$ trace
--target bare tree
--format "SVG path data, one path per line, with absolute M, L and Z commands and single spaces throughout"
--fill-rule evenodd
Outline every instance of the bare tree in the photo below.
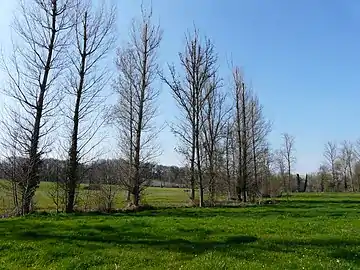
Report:
M 56 208 L 57 212 L 65 210 L 67 194 L 65 194 L 64 183 L 65 185 L 66 173 L 66 164 L 60 163 L 56 164 L 54 169 L 47 172 L 46 178 L 51 178 L 53 182 L 51 184 L 47 190 L 47 194 L 52 200 Z
M 68 32 L 72 25 L 70 18 L 73 5 L 71 0 L 54 0 L 50 1 L 36 0 L 20 1 L 19 13 L 16 17 L 13 28 L 21 41 L 21 46 L 14 45 L 14 53 L 9 65 L 4 64 L 10 81 L 6 93 L 15 100 L 16 104 L 9 112 L 12 128 L 18 127 L 21 133 L 18 137 L 18 143 L 23 156 L 27 156 L 26 175 L 23 182 L 19 183 L 22 199 L 21 213 L 25 214 L 31 211 L 30 207 L 32 199 L 39 184 L 39 168 L 42 156 L 51 142 L 48 135 L 54 128 L 54 113 L 59 101 L 56 82 L 65 66 L 64 51 L 68 44 Z
M 261 185 L 261 191 L 261 196 L 264 197 L 269 197 L 271 196 L 272 186 L 271 175 L 272 177 L 273 156 L 272 152 L 271 154 L 269 143 L 264 143 L 258 151 L 257 154 L 256 161 L 258 164 L 258 174 Z M 254 177 L 255 179 L 255 174 Z
M 219 177 L 220 171 L 219 157 L 221 156 L 221 148 L 220 141 L 224 138 L 229 110 L 225 107 L 226 95 L 223 91 L 223 89 L 219 87 L 219 79 L 214 76 L 212 81 L 210 81 L 208 87 L 211 88 L 207 90 L 204 105 L 201 111 L 201 115 L 203 138 L 203 142 L 202 144 L 204 148 L 205 156 L 206 173 L 209 180 L 209 202 L 214 205 L 216 189 L 216 181 Z
M 331 187 L 334 188 L 338 180 L 337 177 L 336 166 L 336 162 L 338 158 L 338 148 L 336 143 L 334 142 L 328 142 L 325 144 L 324 157 L 325 159 L 327 164 L 331 171 L 332 176 Z
M 67 89 L 67 93 L 69 101 L 67 116 L 69 121 L 70 136 L 71 140 L 68 149 L 68 166 L 66 184 L 67 199 L 66 206 L 66 212 L 72 212 L 74 209 L 76 193 L 77 188 L 80 183 L 80 177 L 78 169 L 79 163 L 100 142 L 93 139 L 106 119 L 104 107 L 104 97 L 103 90 L 108 79 L 107 73 L 107 69 L 102 68 L 102 61 L 112 47 L 114 40 L 114 36 L 113 29 L 115 21 L 115 8 L 106 9 L 106 5 L 104 1 L 99 5 L 100 7 L 94 12 L 91 0 L 77 0 L 76 11 L 74 18 L 74 29 L 73 33 L 75 41 L 69 52 L 69 56 L 71 64 L 69 71 L 69 86 Z
M 119 73 L 118 79 L 115 81 L 114 86 L 119 96 L 118 104 L 115 107 L 115 119 L 119 132 L 119 137 L 118 141 L 122 157 L 125 161 L 124 163 L 119 165 L 122 184 L 127 191 L 127 201 L 130 201 L 131 193 L 133 189 L 134 153 L 135 120 L 135 101 L 133 81 L 135 77 L 135 58 L 132 57 L 132 52 L 130 48 L 123 50 L 118 50 L 116 63 Z
M 233 88 L 235 103 L 235 132 L 236 136 L 237 158 L 237 195 L 239 200 L 247 201 L 248 186 L 247 186 L 250 174 L 249 164 L 251 160 L 251 153 L 250 118 L 250 106 L 251 93 L 250 89 L 245 86 L 244 80 L 239 68 L 236 67 L 233 72 Z
M 157 77 L 159 73 L 159 67 L 157 61 L 157 54 L 162 37 L 162 32 L 159 26 L 154 25 L 151 20 L 152 12 L 147 14 L 142 8 L 142 19 L 141 23 L 134 22 L 132 26 L 129 45 L 126 48 L 118 51 L 117 61 L 118 79 L 115 83 L 115 88 L 119 96 L 119 102 L 115 109 L 115 114 L 117 125 L 119 129 L 119 142 L 122 155 L 128 164 L 127 172 L 128 176 L 123 183 L 133 196 L 133 203 L 136 207 L 139 205 L 141 192 L 148 180 L 143 173 L 145 169 L 144 164 L 150 161 L 159 154 L 159 148 L 156 142 L 156 137 L 159 131 L 154 122 L 157 112 L 156 102 L 160 91 L 154 85 L 154 81 Z
M 286 184 L 285 167 L 285 160 L 284 155 L 281 149 L 280 149 L 275 152 L 275 157 L 274 157 L 277 170 L 278 169 L 280 176 L 280 177 L 282 181 L 282 190 L 285 192 L 287 189 L 288 185 Z
M 261 169 L 261 165 L 265 165 L 267 167 L 266 163 L 268 159 L 268 147 L 267 136 L 271 130 L 271 123 L 264 118 L 263 112 L 263 108 L 259 101 L 258 97 L 254 93 L 250 102 L 250 125 L 251 147 L 252 164 L 253 174 L 253 178 L 252 189 L 253 193 L 259 193 L 261 185 L 259 177 L 259 170 Z
M 226 124 L 226 128 L 224 144 L 225 164 L 226 177 L 226 181 L 228 189 L 228 199 L 229 201 L 232 197 L 233 189 L 233 180 L 234 182 L 236 172 L 235 171 L 235 154 L 234 125 L 233 120 L 235 120 L 231 117 L 227 122 Z
M 99 191 L 95 193 L 95 202 L 96 200 L 98 210 L 101 211 L 110 212 L 115 209 L 116 205 L 116 197 L 119 191 L 119 186 L 117 173 L 118 169 L 118 162 L 115 160 L 106 160 L 102 162 L 103 172 L 98 179 L 99 183 Z
M 353 190 L 355 191 L 359 191 L 360 177 L 360 165 L 359 161 L 356 161 L 354 165 L 354 186 Z
M 295 137 L 285 132 L 282 136 L 283 140 L 283 144 L 281 150 L 286 162 L 287 167 L 288 179 L 288 192 L 291 192 L 292 187 L 291 184 L 291 179 L 292 167 L 296 160 L 295 155 L 294 157 L 295 145 Z
M 5 181 L 0 182 L 0 192 L 3 196 L 3 206 L 6 210 L 12 214 L 18 214 L 22 204 L 21 197 L 20 189 L 19 184 L 25 181 L 26 174 L 24 174 L 23 168 L 27 159 L 21 158 L 17 145 L 18 137 L 17 139 L 18 132 L 13 130 L 7 132 L 8 137 L 2 138 L 6 140 L 1 142 L 1 146 L 5 149 L 2 149 L 5 155 L 1 156 L 0 179 L 5 179 Z M 4 202 L 8 200 L 8 205 Z
M 173 132 L 180 140 L 183 145 L 181 147 L 181 152 L 190 159 L 190 172 L 191 200 L 194 201 L 195 197 L 195 180 L 198 179 L 199 189 L 199 205 L 203 207 L 204 195 L 201 149 L 202 151 L 201 138 L 202 123 L 201 112 L 208 96 L 212 93 L 213 89 L 207 87 L 216 73 L 217 69 L 216 63 L 217 57 L 214 51 L 214 45 L 209 39 L 201 40 L 198 30 L 195 29 L 194 33 L 186 35 L 186 43 L 184 53 L 179 53 L 180 63 L 184 71 L 183 77 L 179 76 L 173 65 L 169 65 L 170 75 L 170 79 L 163 77 L 163 81 L 169 86 L 180 110 L 182 114 L 182 118 L 172 126 Z
M 353 144 L 349 141 L 346 140 L 342 142 L 341 146 L 341 154 L 340 158 L 342 163 L 342 166 L 344 170 L 343 174 L 344 178 L 344 185 L 345 191 L 347 191 L 350 185 L 352 191 L 354 190 L 353 175 L 353 168 L 355 161 L 356 157 L 355 156 L 355 150 Z
M 320 165 L 318 174 L 320 179 L 320 192 L 324 192 L 326 188 L 326 185 L 328 181 L 328 168 L 324 165 Z

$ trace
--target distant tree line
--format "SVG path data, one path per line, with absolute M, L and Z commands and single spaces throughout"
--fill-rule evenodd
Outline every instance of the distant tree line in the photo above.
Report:
M 174 166 L 168 166 L 153 164 L 143 164 L 144 170 L 148 176 L 149 181 L 148 186 L 171 187 L 186 187 L 187 185 L 185 181 L 186 177 L 186 168 Z M 82 184 L 92 185 L 101 183 L 100 179 L 104 177 L 110 166 L 116 175 L 116 178 L 121 178 L 121 164 L 127 162 L 124 160 L 102 160 L 100 159 L 87 164 L 80 164 L 79 169 L 82 180 L 81 181 Z M 66 161 L 62 160 L 44 158 L 39 169 L 41 182 L 55 182 L 59 181 L 64 182 L 64 178 L 66 177 Z M 15 158 L 16 162 L 4 161 L 0 161 L 0 179 L 12 179 L 12 172 L 21 170 L 21 164 L 26 161 L 21 158 Z
M 346 140 L 339 143 L 332 141 L 327 142 L 324 147 L 323 155 L 324 159 L 323 163 L 319 167 L 318 172 L 311 175 L 311 186 L 309 187 L 310 191 L 325 192 L 358 192 L 360 189 L 360 140 L 353 142 Z

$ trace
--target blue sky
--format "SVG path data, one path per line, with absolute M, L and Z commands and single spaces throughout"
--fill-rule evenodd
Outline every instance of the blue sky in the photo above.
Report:
M 231 56 L 233 63 L 242 67 L 247 81 L 251 82 L 263 105 L 266 116 L 273 122 L 273 131 L 270 136 L 270 141 L 275 149 L 279 146 L 281 133 L 287 132 L 295 136 L 297 162 L 295 168 L 300 173 L 316 170 L 323 159 L 322 154 L 326 140 L 355 140 L 360 137 L 359 117 L 360 113 L 360 85 L 357 79 L 360 77 L 360 2 L 355 0 L 292 0 L 225 0 L 221 1 L 209 0 L 153 0 L 154 19 L 160 23 L 164 33 L 160 56 L 160 64 L 165 67 L 167 62 L 177 62 L 177 52 L 183 48 L 185 30 L 192 29 L 194 22 L 202 33 L 213 40 L 219 55 L 222 75 L 226 77 L 229 73 L 227 61 Z M 119 45 L 125 40 L 131 18 L 140 14 L 140 0 L 112 0 L 118 4 L 118 21 Z M 159 137 L 164 153 L 159 161 L 165 164 L 179 164 L 181 159 L 174 151 L 177 142 L 167 128 Z M 14 0 L 2 0 L 0 12 L 0 42 L 3 47 L 9 46 L 9 26 Z M 167 88 L 163 87 L 160 102 L 160 113 L 159 122 L 171 121 L 176 113 L 176 107 Z

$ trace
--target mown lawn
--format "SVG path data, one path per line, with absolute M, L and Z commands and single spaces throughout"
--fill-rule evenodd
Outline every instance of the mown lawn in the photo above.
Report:
M 22 269 L 26 268 L 41 269 L 360 269 L 360 194 L 307 194 L 294 196 L 275 205 L 257 206 L 242 208 L 172 208 L 128 214 L 98 215 L 93 214 L 63 215 L 35 215 L 27 217 L 0 220 L 0 269 Z

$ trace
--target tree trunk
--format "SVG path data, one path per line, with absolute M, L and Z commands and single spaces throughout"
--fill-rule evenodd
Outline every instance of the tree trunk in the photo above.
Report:
M 290 162 L 290 158 L 289 156 L 288 167 L 288 193 L 291 193 L 292 192 L 291 183 L 291 167 Z
M 303 192 L 306 192 L 308 181 L 308 175 L 306 174 L 304 186 Z
M 344 189 L 346 192 L 348 188 L 347 177 L 346 172 L 344 175 Z
M 140 202 L 140 191 L 139 186 L 135 186 L 133 190 L 133 204 L 137 207 L 139 206 Z
M 298 192 L 302 191 L 300 190 L 301 188 L 301 183 L 299 174 L 297 174 L 297 192 Z
M 68 194 L 68 198 L 66 208 L 66 212 L 69 213 L 73 212 L 75 203 L 76 189 L 79 182 L 78 165 L 78 143 L 79 121 L 79 114 L 82 95 L 83 90 L 84 86 L 85 74 L 85 69 L 87 53 L 87 12 L 85 12 L 84 17 L 84 21 L 83 34 L 84 32 L 83 41 L 83 46 L 81 56 L 81 63 L 79 71 L 79 85 L 77 86 L 76 101 L 74 110 L 73 123 L 73 127 L 71 145 L 69 153 L 69 157 L 68 182 L 67 190 Z
M 134 186 L 134 205 L 139 207 L 140 197 L 140 160 L 141 142 L 141 138 L 143 130 L 144 105 L 145 100 L 145 92 L 147 89 L 147 74 L 148 74 L 147 70 L 149 53 L 148 49 L 148 25 L 145 23 L 143 31 L 143 38 L 144 42 L 143 45 L 144 47 L 142 52 L 141 75 L 141 84 L 139 105 L 138 118 L 137 116 L 138 121 L 136 129 L 136 138 L 134 150 L 135 150 L 134 165 L 135 169 Z
M 254 121 L 255 114 L 254 110 L 255 105 L 253 104 L 252 103 L 251 112 L 251 120 L 252 138 L 252 149 L 253 157 L 254 175 L 255 191 L 256 193 L 259 189 L 258 181 L 257 164 L 257 156 L 256 149 L 255 130 L 255 119 Z
M 202 173 L 201 160 L 199 136 L 199 133 L 197 129 L 196 144 L 196 152 L 197 160 L 197 172 L 199 184 L 199 207 L 203 207 L 204 205 L 204 198 L 203 189 L 204 191 L 203 184 Z
M 247 131 L 246 110 L 245 90 L 245 86 L 243 82 L 242 84 L 242 129 L 243 127 L 242 134 L 242 138 L 243 146 L 242 144 L 243 154 L 242 159 L 243 167 L 242 165 L 243 175 L 242 183 L 243 201 L 246 202 L 247 200 L 247 180 L 248 176 L 247 167 Z
M 193 129 L 192 144 L 190 166 L 190 178 L 191 194 L 190 198 L 193 204 L 195 201 L 195 134 L 194 136 L 195 132 L 193 127 Z
M 213 158 L 212 155 L 209 159 L 209 200 L 212 206 L 213 205 L 215 204 L 215 176 L 214 167 L 212 159 Z
M 39 170 L 40 162 L 40 153 L 38 153 L 38 147 L 39 143 L 41 122 L 43 110 L 44 99 L 47 88 L 48 79 L 52 63 L 52 58 L 54 47 L 56 32 L 57 2 L 53 0 L 52 5 L 52 25 L 51 34 L 46 63 L 44 69 L 44 75 L 40 86 L 40 90 L 39 97 L 37 101 L 37 106 L 34 125 L 30 143 L 29 156 L 29 165 L 30 165 L 27 184 L 26 183 L 26 187 L 23 187 L 23 197 L 22 214 L 27 214 L 30 212 L 31 202 L 37 188 L 40 183 L 40 179 L 38 174 Z

